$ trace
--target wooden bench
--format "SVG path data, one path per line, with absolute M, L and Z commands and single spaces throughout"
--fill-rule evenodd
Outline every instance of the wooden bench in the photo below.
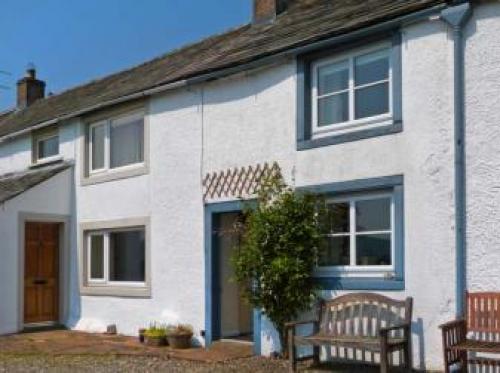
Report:
M 452 321 L 441 325 L 445 368 L 446 373 L 450 372 L 450 367 L 455 364 L 460 364 L 462 371 L 468 371 L 468 365 L 489 366 L 500 366 L 500 360 L 484 357 L 480 357 L 468 358 L 468 352 L 479 353 L 500 354 L 500 293 L 495 292 L 470 293 L 466 292 L 466 303 L 465 318 Z
M 298 346 L 313 346 L 313 357 L 315 364 L 319 363 L 319 350 L 321 346 L 337 349 L 344 348 L 344 354 L 348 353 L 345 349 L 359 350 L 363 352 L 380 353 L 380 372 L 387 372 L 389 368 L 389 356 L 396 351 L 402 352 L 405 370 L 411 371 L 412 363 L 411 340 L 412 298 L 407 298 L 403 301 L 395 300 L 381 295 L 369 293 L 354 293 L 341 296 L 334 299 L 320 302 L 317 309 L 318 319 L 287 323 L 289 357 L 292 371 L 296 370 Z M 306 336 L 297 336 L 296 325 L 313 324 L 313 332 Z

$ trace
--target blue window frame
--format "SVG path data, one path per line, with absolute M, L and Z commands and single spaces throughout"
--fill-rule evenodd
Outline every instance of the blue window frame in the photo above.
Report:
M 328 244 L 324 247 L 316 275 L 317 281 L 321 287 L 327 290 L 404 290 L 404 197 L 403 176 L 393 176 L 334 183 L 299 188 L 312 193 L 324 195 L 333 211 L 331 223 L 324 236 Z
M 300 56 L 297 61 L 297 150 L 303 150 L 400 132 L 402 131 L 401 35 L 398 31 L 342 46 Z

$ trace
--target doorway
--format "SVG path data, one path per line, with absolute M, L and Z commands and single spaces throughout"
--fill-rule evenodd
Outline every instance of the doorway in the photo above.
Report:
M 58 324 L 59 321 L 59 267 L 60 245 L 60 223 L 36 222 L 25 222 L 24 231 L 25 236 L 24 247 L 24 326 L 31 326 Z
M 237 341 L 242 341 L 253 342 L 253 309 L 242 297 L 242 290 L 240 285 L 235 282 L 232 261 L 232 257 L 240 247 L 242 236 L 241 226 L 243 221 L 243 214 L 240 212 L 223 212 L 215 215 L 214 223 L 212 232 L 215 244 L 214 251 L 216 255 L 216 268 L 217 268 L 215 281 L 215 299 L 218 301 L 219 325 L 218 335 L 220 339 L 229 339 Z

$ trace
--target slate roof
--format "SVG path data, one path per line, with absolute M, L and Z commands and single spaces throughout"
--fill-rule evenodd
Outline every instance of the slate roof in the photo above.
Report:
M 31 188 L 45 181 L 59 173 L 71 167 L 71 163 L 61 163 L 50 165 L 40 168 L 32 169 L 8 174 L 0 175 L 0 204 L 19 195 Z
M 209 38 L 174 51 L 135 67 L 77 87 L 39 101 L 24 110 L 16 110 L 11 114 L 0 118 L 0 137 L 4 136 L 59 117 L 68 115 L 92 107 L 101 103 L 136 93 L 165 84 L 243 64 L 319 40 L 346 33 L 434 6 L 446 4 L 446 0 L 293 0 L 292 5 L 273 22 L 266 24 L 249 24 Z

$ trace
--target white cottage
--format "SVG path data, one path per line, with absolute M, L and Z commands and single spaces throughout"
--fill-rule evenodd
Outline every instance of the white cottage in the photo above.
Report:
M 315 273 L 325 298 L 360 290 L 384 293 L 396 298 L 414 297 L 413 344 L 415 368 L 438 369 L 443 365 L 439 324 L 463 312 L 462 295 L 465 290 L 499 290 L 500 194 L 499 114 L 500 96 L 500 4 L 494 1 L 396 0 L 255 0 L 253 23 L 178 50 L 117 74 L 44 98 L 44 84 L 31 68 L 18 84 L 18 106 L 0 115 L 0 333 L 14 333 L 33 325 L 62 324 L 77 330 L 104 331 L 109 324 L 116 324 L 119 332 L 132 335 L 151 320 L 192 323 L 200 343 L 209 344 L 218 338 L 252 339 L 256 353 L 267 355 L 279 347 L 273 327 L 260 312 L 243 305 L 236 286 L 226 280 L 232 273 L 229 260 L 236 237 L 230 230 L 241 209 L 240 193 L 251 199 L 252 176 L 257 172 L 281 172 L 290 185 L 327 194 L 341 224 L 324 234 L 329 243 Z

